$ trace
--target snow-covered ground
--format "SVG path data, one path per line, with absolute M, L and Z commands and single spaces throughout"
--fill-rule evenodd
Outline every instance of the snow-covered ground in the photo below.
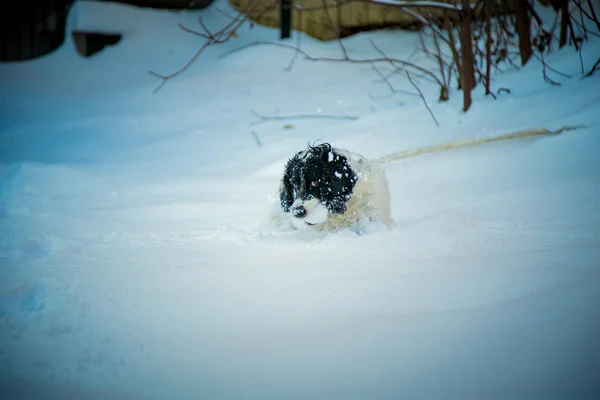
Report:
M 420 86 L 441 126 L 437 127 L 417 95 L 393 94 L 369 64 L 311 62 L 299 57 L 291 71 L 284 71 L 293 52 L 279 47 L 257 46 L 220 58 L 223 53 L 255 40 L 278 40 L 278 31 L 258 26 L 240 30 L 239 37 L 208 49 L 189 70 L 152 94 L 159 81 L 145 72 L 169 73 L 185 63 L 201 44 L 199 38 L 179 30 L 177 21 L 196 28 L 197 12 L 172 12 L 79 1 L 70 12 L 69 28 L 123 32 L 123 41 L 87 59 L 78 56 L 70 37 L 56 53 L 37 60 L 0 66 L 0 398 L 181 399 L 384 399 L 599 398 L 600 382 L 600 74 L 582 80 L 579 56 L 572 48 L 546 57 L 553 67 L 574 77 L 552 76 L 561 87 L 545 84 L 537 59 L 522 70 L 497 75 L 493 86 L 511 88 L 494 100 L 477 89 L 472 110 L 462 114 L 460 91 L 448 103 L 436 103 L 437 87 L 421 80 Z M 392 193 L 393 228 L 367 227 L 361 236 L 351 230 L 329 233 L 278 230 L 269 223 L 284 162 L 308 143 L 320 139 L 370 157 L 453 140 L 493 136 L 517 130 L 585 124 L 589 127 L 551 137 L 505 142 L 411 158 L 384 165 Z M 413 32 L 375 32 L 344 39 L 354 58 L 374 55 L 371 38 L 390 55 L 408 58 L 419 41 Z M 252 110 L 264 115 L 322 114 L 352 116 L 359 119 L 310 119 L 260 122 Z M 303 35 L 302 48 L 312 55 L 341 57 L 338 43 L 320 43 Z M 208 26 L 218 28 L 228 20 L 218 9 L 233 11 L 222 1 L 201 12 Z M 589 69 L 600 53 L 600 40 L 593 38 L 581 56 Z M 415 92 L 401 75 L 390 78 L 397 88 Z

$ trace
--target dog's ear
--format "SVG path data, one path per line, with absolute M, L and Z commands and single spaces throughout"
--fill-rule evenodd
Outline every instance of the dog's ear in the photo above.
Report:
M 334 156 L 334 152 L 331 145 L 328 143 L 323 143 L 319 145 L 308 145 L 309 153 L 314 157 L 319 160 L 323 163 L 330 162 Z
M 347 207 L 346 203 L 350 198 L 359 176 L 354 171 L 351 167 L 349 161 L 346 156 L 338 153 L 332 149 L 332 156 L 327 155 L 328 159 L 327 165 L 328 165 L 330 179 L 322 189 L 322 195 L 326 200 L 325 204 L 329 212 L 333 214 L 342 214 L 346 212 Z
M 294 201 L 293 194 L 293 188 L 291 182 L 291 171 L 293 164 L 293 160 L 289 160 L 286 164 L 283 177 L 280 184 L 280 188 L 279 193 L 281 206 L 284 212 L 289 212 L 292 205 Z

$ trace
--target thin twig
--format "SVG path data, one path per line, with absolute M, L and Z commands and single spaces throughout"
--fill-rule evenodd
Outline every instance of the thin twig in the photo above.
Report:
M 251 131 L 251 133 L 255 140 L 258 146 L 261 147 L 262 145 L 262 143 L 259 136 L 258 135 L 255 131 Z
M 342 51 L 344 59 L 349 59 L 347 51 L 341 39 L 339 29 L 339 25 L 340 21 L 338 21 L 338 29 L 336 33 L 336 38 L 339 45 Z M 324 13 L 329 22 L 330 26 L 332 30 L 335 30 L 335 25 L 331 17 L 331 16 L 327 10 L 324 10 Z M 322 3 L 325 9 L 327 6 L 327 0 L 322 0 Z M 337 8 L 339 11 L 339 6 Z
M 363 62 L 367 61 L 372 63 L 377 62 L 387 61 L 388 62 L 402 64 L 400 65 L 411 67 L 431 77 L 442 87 L 444 87 L 444 83 L 432 72 L 428 70 L 413 63 L 403 60 L 396 59 L 388 57 L 375 43 L 372 38 L 370 40 L 371 44 L 374 48 L 382 57 L 377 59 L 367 60 L 356 60 L 348 59 L 348 61 L 355 62 Z M 334 60 L 329 59 L 330 62 Z
M 533 6 L 530 1 L 526 1 L 526 6 L 531 15 L 532 15 L 538 24 L 538 25 L 542 26 L 543 22 L 541 18 Z
M 218 12 L 229 18 L 230 20 L 234 20 L 235 18 L 235 17 L 230 15 L 226 12 L 218 7 L 213 6 L 213 10 L 214 9 Z
M 298 56 L 302 51 L 300 50 L 301 44 L 301 40 L 302 32 L 298 31 L 296 31 L 297 41 L 296 46 L 296 50 L 293 54 L 288 65 L 285 69 L 285 71 L 291 71 L 295 63 Z
M 581 72 L 582 76 L 585 72 L 585 69 L 583 57 L 582 50 L 583 46 L 580 46 L 578 50 L 579 59 L 580 61 Z
M 584 11 L 581 6 L 581 4 L 576 1 L 574 3 L 578 5 L 581 22 L 580 28 L 583 32 L 584 36 L 585 41 L 589 40 L 587 27 L 585 26 Z
M 215 38 L 214 37 L 206 26 L 203 21 L 202 16 L 198 16 L 198 20 L 199 24 L 204 31 L 208 34 L 209 34 L 211 38 Z M 234 18 L 230 24 L 234 24 L 236 20 L 237 16 L 236 18 Z M 218 34 L 225 31 L 222 30 L 221 31 L 216 34 Z
M 548 70 L 549 70 L 565 78 L 570 79 L 572 78 L 572 76 L 565 73 L 559 71 L 555 69 L 548 65 L 547 66 Z M 546 64 L 542 53 L 538 56 L 534 54 L 542 63 Z
M 584 75 L 584 77 L 590 77 L 594 74 L 596 70 L 600 69 L 600 58 L 599 58 L 587 74 Z
M 386 83 L 389 88 L 391 93 L 395 93 L 396 91 L 396 90 L 393 86 L 389 80 L 377 67 L 375 63 L 372 63 L 372 68 L 381 76 L 382 80 Z
M 179 28 L 188 33 L 190 33 L 196 35 L 205 39 L 210 39 L 210 37 L 206 34 L 192 29 L 185 26 L 181 23 L 178 23 Z
M 596 32 L 590 31 L 586 28 L 583 18 L 581 22 L 576 20 L 577 19 L 573 19 L 573 21 L 584 35 L 584 40 L 589 40 L 588 35 L 592 35 L 600 38 L 600 34 Z
M 543 74 L 544 80 L 552 85 L 556 86 L 560 86 L 560 83 L 557 82 L 548 77 L 547 72 L 547 67 L 548 67 L 544 59 L 543 53 L 540 53 L 541 57 L 541 61 L 543 66 Z
M 178 70 L 171 74 L 167 75 L 162 75 L 150 70 L 149 69 L 148 73 L 161 79 L 163 81 L 154 89 L 153 93 L 158 92 L 166 83 L 170 79 L 182 73 L 188 69 L 195 61 L 206 48 L 210 45 L 210 40 L 202 46 L 184 66 Z
M 588 18 L 592 20 L 596 25 L 599 31 L 600 31 L 600 21 L 595 12 L 594 5 L 593 5 L 591 0 L 587 0 L 589 7 L 591 16 L 588 16 Z
M 386 84 L 389 87 L 390 91 L 389 95 L 381 96 L 374 96 L 370 94 L 371 99 L 372 98 L 379 98 L 388 97 L 396 93 L 400 93 L 413 96 L 418 96 L 418 94 L 406 91 L 401 90 L 394 88 L 394 87 L 386 76 L 377 67 L 375 63 L 374 64 L 373 62 L 372 67 L 378 74 Z
M 427 102 L 422 92 L 418 86 L 414 82 L 410 76 L 410 74 L 408 70 L 405 71 L 405 72 L 408 79 L 415 89 L 418 91 L 421 98 L 425 106 L 429 112 L 437 126 L 439 127 L 440 126 L 438 121 L 427 103 Z
M 585 23 L 584 16 L 586 17 L 595 23 L 598 30 L 600 31 L 600 21 L 598 21 L 593 5 L 588 0 L 590 9 L 589 13 L 584 7 L 581 1 L 577 0 L 573 0 L 580 12 L 581 24 L 579 25 L 585 33 L 587 40 L 587 35 L 588 31 Z M 589 32 L 589 33 L 597 35 L 593 32 Z
M 432 29 L 433 35 L 433 41 L 436 49 L 436 53 L 438 53 L 433 56 L 438 60 L 442 80 L 444 83 L 440 90 L 440 94 L 439 101 L 447 101 L 449 98 L 450 74 L 452 70 L 449 66 L 449 75 L 447 80 L 445 75 L 444 70 L 445 63 L 438 39 L 437 40 L 438 35 L 437 31 Z
M 261 45 L 268 45 L 281 47 L 290 49 L 295 51 L 296 55 L 298 52 L 308 59 L 312 59 L 310 55 L 302 50 L 296 46 L 283 43 L 264 41 L 254 41 L 228 51 L 219 55 L 218 58 L 223 58 L 237 52 L 254 46 Z
M 576 18 L 571 15 L 569 20 L 568 23 L 569 32 L 570 32 L 571 41 L 573 44 L 576 50 L 579 50 L 579 46 L 580 47 L 577 41 L 577 37 L 574 31 L 572 20 Z
M 153 93 L 157 92 L 165 85 L 167 81 L 177 76 L 187 70 L 197 59 L 204 50 L 212 44 L 223 43 L 234 37 L 237 30 L 243 23 L 247 21 L 252 12 L 263 0 L 254 0 L 243 9 L 239 11 L 236 17 L 234 18 L 220 30 L 213 34 L 204 24 L 201 17 L 197 18 L 202 29 L 205 33 L 199 32 L 179 24 L 179 27 L 185 31 L 206 39 L 206 41 L 188 61 L 185 65 L 174 72 L 167 75 L 162 74 L 149 70 L 148 73 L 153 76 L 160 78 L 162 81 L 155 89 Z M 272 0 L 272 3 L 265 8 L 267 9 L 272 8 L 277 4 L 277 0 Z
M 461 68 L 460 59 L 457 48 L 456 43 L 450 22 L 450 17 L 448 13 L 444 11 L 444 23 L 446 31 L 448 35 L 450 48 L 454 62 L 457 68 L 457 76 L 460 87 L 461 77 Z
M 441 86 L 443 86 L 443 82 L 432 72 L 426 69 L 408 61 L 384 56 L 377 58 L 368 59 L 341 58 L 319 57 L 314 57 L 295 46 L 282 43 L 263 41 L 255 41 L 226 52 L 220 55 L 219 58 L 224 57 L 241 50 L 258 45 L 269 45 L 282 47 L 292 49 L 302 54 L 307 59 L 316 62 L 338 62 L 363 63 L 368 63 L 370 64 L 380 62 L 387 62 L 393 64 L 397 63 L 406 67 L 410 67 L 433 79 L 437 83 Z M 378 49 L 376 45 L 373 46 Z

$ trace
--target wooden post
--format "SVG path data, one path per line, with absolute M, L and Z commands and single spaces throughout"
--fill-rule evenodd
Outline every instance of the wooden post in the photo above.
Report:
M 476 86 L 475 73 L 474 68 L 475 60 L 473 52 L 473 41 L 471 25 L 473 19 L 471 7 L 469 0 L 462 0 L 462 4 L 460 28 L 461 58 L 462 73 L 460 74 L 462 83 L 463 97 L 463 111 L 467 111 L 470 107 L 472 102 L 471 93 L 472 89 Z
M 532 51 L 530 27 L 530 18 L 528 14 L 527 0 L 522 0 L 515 2 L 516 29 L 519 37 L 519 47 L 521 59 L 521 64 L 524 66 L 532 55 Z
M 280 6 L 281 10 L 280 23 L 280 35 L 281 39 L 285 39 L 290 37 L 291 25 L 291 16 L 292 0 L 281 0 Z
M 568 0 L 562 0 L 561 7 L 561 25 L 559 41 L 559 48 L 561 48 L 567 44 L 568 34 L 567 30 L 569 25 L 570 17 Z
M 486 36 L 485 53 L 486 61 L 485 84 L 485 94 L 487 95 L 491 94 L 491 67 L 492 63 L 491 56 L 491 48 L 493 40 L 491 31 L 492 17 L 492 13 L 494 5 L 494 0 L 485 0 L 484 5 L 485 9 L 486 21 Z

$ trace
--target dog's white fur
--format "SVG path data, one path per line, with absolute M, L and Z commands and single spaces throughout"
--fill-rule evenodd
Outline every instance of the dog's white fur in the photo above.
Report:
M 380 222 L 389 227 L 393 225 L 390 206 L 390 193 L 387 180 L 378 161 L 370 160 L 360 155 L 344 149 L 334 148 L 334 153 L 344 156 L 348 159 L 349 164 L 358 177 L 350 198 L 346 203 L 346 211 L 342 214 L 327 213 L 326 220 L 312 225 L 306 225 L 303 221 L 288 214 L 296 227 L 303 226 L 318 230 L 330 231 L 353 226 L 359 222 L 366 220 L 374 222 Z M 314 198 L 306 201 L 295 200 L 294 206 L 300 203 L 306 208 L 308 218 L 320 204 L 318 200 Z
M 334 152 L 344 156 L 348 159 L 350 166 L 359 177 L 354 187 L 351 197 L 346 204 L 347 208 L 344 214 L 328 214 L 327 220 L 320 227 L 316 225 L 315 227 L 325 230 L 332 230 L 347 227 L 357 223 L 361 220 L 366 219 L 373 222 L 381 222 L 389 227 L 393 224 L 391 217 L 390 200 L 390 194 L 388 182 L 382 169 L 379 162 L 368 159 L 358 154 L 342 149 L 335 148 Z

